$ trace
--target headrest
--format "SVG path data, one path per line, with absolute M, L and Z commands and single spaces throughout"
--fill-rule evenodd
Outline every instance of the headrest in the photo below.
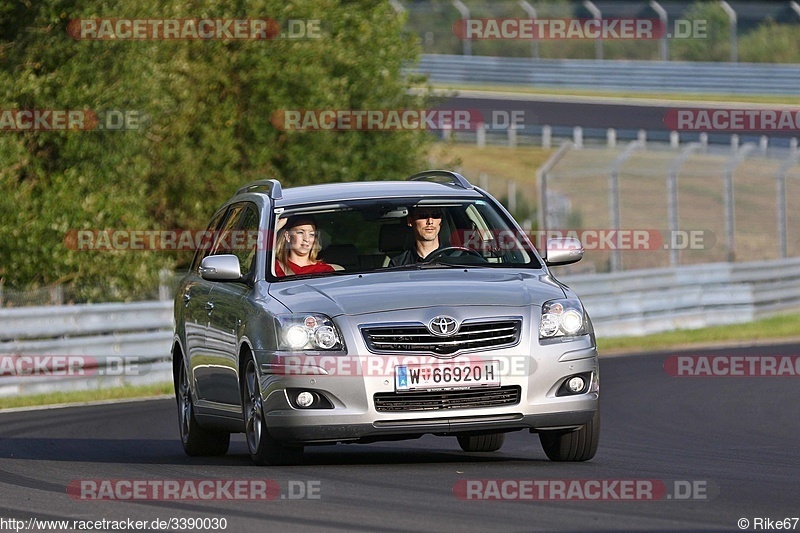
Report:
M 359 265 L 359 260 L 357 247 L 352 244 L 337 244 L 335 245 L 331 245 L 324 249 L 320 254 L 321 258 L 328 263 L 337 264 L 349 269 L 357 268 Z
M 411 228 L 404 221 L 400 223 L 393 223 L 383 224 L 380 229 L 379 242 L 379 250 L 383 253 L 400 252 L 410 248 L 412 244 Z

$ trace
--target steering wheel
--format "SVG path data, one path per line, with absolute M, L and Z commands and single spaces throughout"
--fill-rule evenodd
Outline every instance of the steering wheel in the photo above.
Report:
M 475 250 L 466 247 L 458 246 L 449 246 L 437 250 L 433 252 L 425 258 L 424 262 L 428 263 L 433 261 L 437 259 L 442 256 L 451 252 L 461 252 L 478 257 L 485 262 L 485 259 L 481 253 Z

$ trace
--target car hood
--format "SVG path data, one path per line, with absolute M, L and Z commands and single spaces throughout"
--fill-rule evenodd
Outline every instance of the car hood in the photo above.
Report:
M 547 300 L 565 297 L 564 289 L 548 275 L 539 271 L 526 271 L 491 269 L 462 269 L 451 268 L 332 276 L 274 283 L 270 288 L 270 295 L 295 313 L 323 313 L 332 317 L 343 314 L 354 315 L 406 309 L 439 306 L 505 306 L 517 307 L 534 305 L 539 306 Z

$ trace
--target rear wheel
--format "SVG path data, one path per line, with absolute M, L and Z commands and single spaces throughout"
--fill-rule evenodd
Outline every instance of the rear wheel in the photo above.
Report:
M 243 396 L 245 431 L 249 450 L 252 460 L 259 465 L 290 465 L 302 463 L 303 447 L 288 447 L 275 440 L 269 433 L 263 413 L 262 399 L 259 380 L 257 374 L 255 360 L 251 357 L 247 362 L 244 374 Z
M 504 443 L 505 437 L 505 433 L 493 433 L 491 434 L 479 435 L 469 436 L 471 435 L 458 436 L 458 442 L 463 451 L 468 452 L 493 452 L 499 450 Z
M 599 406 L 590 422 L 576 430 L 562 431 L 540 431 L 539 435 L 542 447 L 548 458 L 554 461 L 566 461 L 577 462 L 590 460 L 594 457 L 599 443 L 600 421 L 600 411 Z
M 178 413 L 181 442 L 186 454 L 190 456 L 219 456 L 227 453 L 230 441 L 230 432 L 212 430 L 201 427 L 194 416 L 194 410 L 187 369 L 181 355 L 181 361 L 176 376 L 176 397 L 178 405 Z

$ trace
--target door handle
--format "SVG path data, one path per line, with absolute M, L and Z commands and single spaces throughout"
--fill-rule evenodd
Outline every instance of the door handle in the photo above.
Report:
M 182 298 L 185 303 L 188 303 L 191 299 L 191 294 L 187 292 L 185 293 L 184 293 Z
M 213 302 L 208 302 L 205 304 L 205 308 L 209 313 L 214 310 L 214 306 Z

